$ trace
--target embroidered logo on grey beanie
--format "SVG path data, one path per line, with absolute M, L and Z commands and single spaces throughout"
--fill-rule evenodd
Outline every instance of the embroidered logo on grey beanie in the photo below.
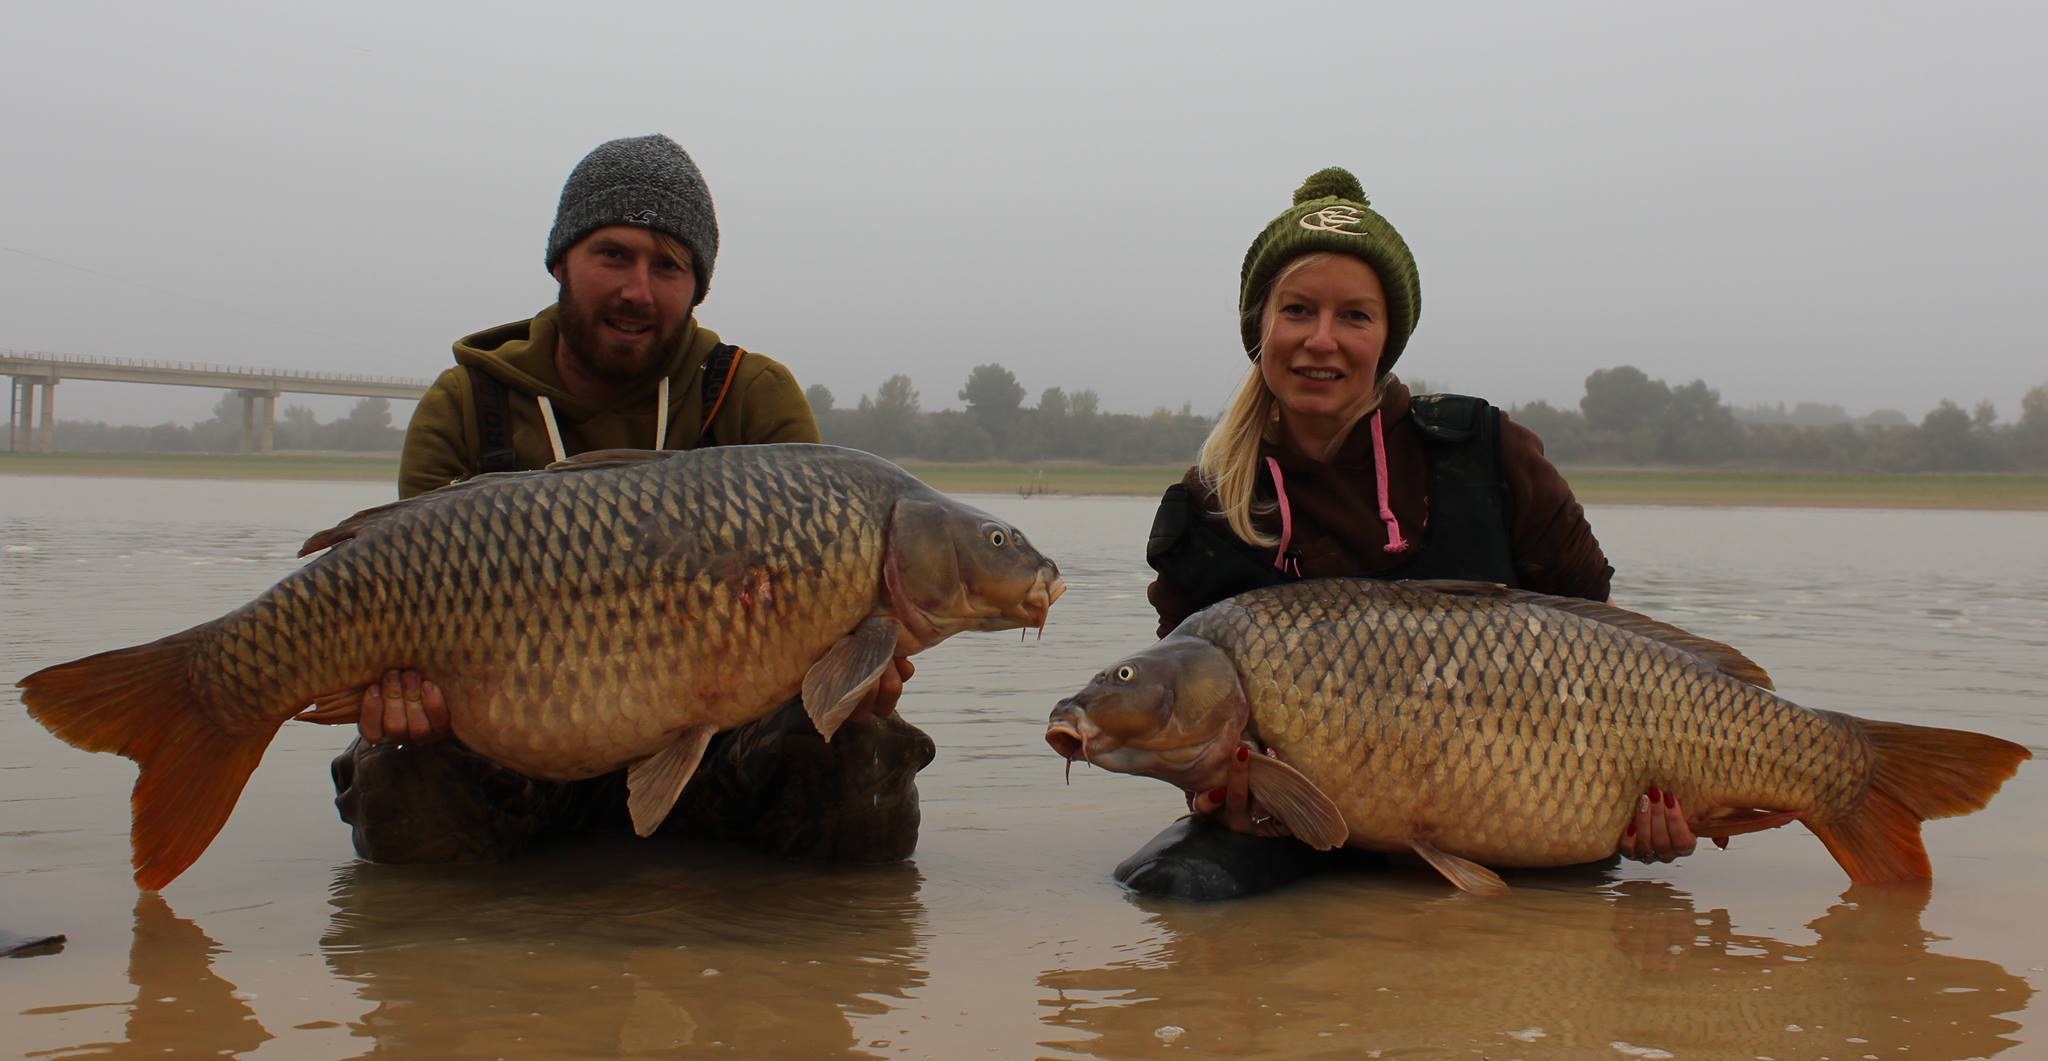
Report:
M 609 225 L 630 224 L 674 236 L 693 252 L 696 277 L 695 301 L 701 301 L 707 291 L 717 252 L 718 232 L 712 198 L 700 171 L 685 150 L 666 136 L 657 134 L 609 141 L 595 148 L 579 162 L 565 183 L 547 246 L 546 265 L 551 271 L 569 248 L 592 231 Z

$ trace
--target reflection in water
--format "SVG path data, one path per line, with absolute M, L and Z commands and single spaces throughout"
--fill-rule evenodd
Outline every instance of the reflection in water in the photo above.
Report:
M 1173 903 L 1151 907 L 1161 945 L 1102 968 L 1045 972 L 1045 1022 L 1069 1034 L 1049 1036 L 1041 1046 L 1108 1057 L 1131 1056 L 1169 1039 L 1197 1050 L 1271 1056 L 1443 1050 L 1607 1054 L 1618 1048 L 1785 1058 L 1812 1056 L 1988 1056 L 2017 1045 L 2018 1023 L 1998 1015 L 2022 1010 L 2033 991 L 1996 963 L 1933 953 L 1920 920 L 1929 889 L 1912 886 L 1857 886 L 1808 927 L 1819 936 L 1810 946 L 1732 930 L 1727 910 L 1699 912 L 1686 894 L 1659 883 L 1624 882 L 1595 917 L 1580 893 L 1523 888 L 1507 898 L 1484 901 L 1386 889 L 1344 904 L 1347 925 L 1302 924 L 1303 905 L 1260 902 L 1229 909 Z
M 1154 500 L 977 499 L 1059 559 L 1072 587 L 1044 640 L 958 639 L 923 657 L 905 711 L 940 743 L 940 759 L 920 778 L 927 810 L 918 867 L 837 871 L 665 846 L 571 851 L 500 867 L 355 867 L 321 786 L 327 759 L 346 737 L 309 726 L 287 729 L 214 852 L 171 894 L 227 951 L 127 883 L 127 761 L 65 750 L 28 717 L 8 681 L 41 665 L 152 637 L 239 604 L 291 569 L 310 513 L 343 513 L 388 499 L 389 485 L 11 479 L 0 506 L 0 776 L 0 928 L 67 928 L 74 941 L 58 956 L 0 963 L 0 1053 L 305 1056 L 639 1056 L 717 1051 L 778 1057 L 861 1051 L 915 1056 L 1152 1055 L 1167 1024 L 1186 1028 L 1173 1050 L 1273 1055 L 1617 1057 L 1614 1041 L 1702 1057 L 2009 1056 L 2042 1052 L 2042 1021 L 2014 1030 L 2030 989 L 1979 954 L 2038 981 L 2048 935 L 2029 911 L 2048 870 L 2048 772 L 2031 763 L 1987 812 L 1938 823 L 1940 897 L 1926 923 L 1964 943 L 1933 943 L 1896 892 L 1851 891 L 1832 913 L 1798 895 L 1835 882 L 1819 846 L 1799 836 L 1645 875 L 1689 883 L 1698 899 L 1652 885 L 1514 875 L 1515 893 L 1489 904 L 1464 901 L 1424 870 L 1305 883 L 1257 900 L 1211 908 L 1136 905 L 1107 882 L 1108 869 L 1177 813 L 1172 795 L 1081 773 L 1068 789 L 1041 738 L 1046 709 L 1104 663 L 1104 646 L 1142 644 L 1154 625 L 1138 550 Z M 1812 706 L 1988 732 L 2047 748 L 2048 515 L 1603 509 L 1594 522 L 1624 572 L 1616 593 L 1644 610 L 1744 648 Z M 134 949 L 96 944 L 92 925 L 124 925 L 134 909 Z M 1772 864 L 1805 866 L 1804 885 L 1787 890 Z
M 716 1048 L 810 1056 L 846 1051 L 858 1045 L 851 1017 L 883 1012 L 924 982 L 924 912 L 916 897 L 922 878 L 910 865 L 843 867 L 790 864 L 734 851 L 662 847 L 627 841 L 524 860 L 515 874 L 491 867 L 346 866 L 337 876 L 331 898 L 336 909 L 322 943 L 329 966 L 373 1005 L 350 1030 L 375 1041 L 377 1053 L 499 1055 L 599 1052 L 633 1055 Z
M 274 1037 L 258 1022 L 252 1009 L 236 992 L 236 986 L 215 974 L 211 963 L 223 948 L 192 922 L 176 915 L 158 895 L 146 892 L 138 897 L 134 912 L 134 932 L 127 973 L 137 996 L 128 1006 L 125 1042 L 85 1044 L 74 1048 L 28 1055 L 90 1051 L 93 1055 L 116 1058 L 242 1054 Z M 27 1012 L 35 1014 L 88 1007 L 70 1006 Z

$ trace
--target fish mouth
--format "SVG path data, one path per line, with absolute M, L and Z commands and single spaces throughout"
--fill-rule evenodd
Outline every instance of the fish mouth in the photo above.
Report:
M 1025 599 L 1025 611 L 1029 620 L 1028 625 L 1039 627 L 1041 634 L 1049 616 L 1050 608 L 1068 589 L 1063 579 L 1056 571 L 1048 572 L 1042 571 Z
M 1085 741 L 1081 733 L 1070 724 L 1063 722 L 1050 723 L 1044 739 L 1054 751 L 1070 762 L 1079 759 L 1086 762 Z

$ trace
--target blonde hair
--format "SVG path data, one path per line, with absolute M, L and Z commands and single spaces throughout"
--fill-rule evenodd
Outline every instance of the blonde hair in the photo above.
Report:
M 1336 257 L 1335 252 L 1315 252 L 1292 260 L 1276 275 L 1256 305 L 1248 308 L 1246 319 L 1258 318 L 1260 339 L 1251 364 L 1226 409 L 1201 446 L 1197 467 L 1199 477 L 1215 495 L 1217 508 L 1238 538 L 1256 546 L 1276 546 L 1279 538 L 1261 531 L 1254 524 L 1254 517 L 1274 511 L 1274 504 L 1256 501 L 1256 488 L 1262 462 L 1260 453 L 1261 443 L 1275 439 L 1281 413 L 1276 397 L 1264 382 L 1261 367 L 1263 350 L 1272 333 L 1277 315 L 1271 294 L 1301 269 Z M 1378 408 L 1389 378 L 1382 375 L 1366 401 L 1332 442 L 1333 451 L 1348 435 L 1351 427 Z

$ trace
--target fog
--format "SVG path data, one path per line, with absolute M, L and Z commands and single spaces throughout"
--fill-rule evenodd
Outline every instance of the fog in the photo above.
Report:
M 1245 246 L 1315 168 L 1346 165 L 1416 251 L 1425 309 L 1402 369 L 1438 388 L 1572 405 L 1589 371 L 1626 362 L 1674 383 L 1702 377 L 1732 404 L 1808 400 L 1921 415 L 1939 399 L 1994 401 L 2006 419 L 2048 371 L 2037 320 L 2048 231 L 2043 15 L 2016 5 L 1743 4 L 1175 5 L 431 5 L 11 4 L 0 56 L 0 348 L 432 378 L 458 335 L 531 315 L 554 298 L 542 253 L 563 178 L 602 139 L 660 131 L 682 143 L 704 170 L 717 203 L 722 247 L 702 321 L 850 403 L 892 372 L 910 373 L 930 408 L 949 406 L 974 364 L 1002 362 L 1029 390 L 1094 388 L 1108 411 L 1219 407 L 1244 365 L 1232 316 Z M 137 423 L 206 417 L 214 391 L 69 382 L 58 388 L 59 417 Z M 331 416 L 348 400 L 286 397 Z

